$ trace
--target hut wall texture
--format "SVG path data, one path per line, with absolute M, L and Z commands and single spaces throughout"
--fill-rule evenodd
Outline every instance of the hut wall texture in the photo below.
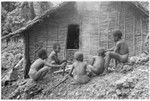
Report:
M 59 10 L 53 14 L 49 20 L 48 18 L 43 22 L 38 24 L 32 28 L 32 29 L 29 35 L 30 35 L 30 55 L 31 61 L 32 61 L 37 58 L 37 54 L 36 50 L 40 47 L 42 46 L 43 48 L 47 49 L 49 55 L 52 50 L 52 47 L 55 42 L 59 42 L 61 44 L 61 48 L 60 57 L 63 58 L 67 56 L 72 56 L 74 52 L 70 53 L 66 49 L 66 43 L 68 27 L 69 24 L 79 24 L 80 28 L 80 46 L 79 50 L 81 50 L 84 54 L 85 59 L 88 60 L 92 57 L 90 56 L 96 55 L 97 50 L 102 47 L 106 49 L 111 47 L 114 46 L 113 38 L 112 34 L 114 30 L 120 29 L 121 30 L 123 34 L 123 38 L 127 41 L 129 47 L 130 55 L 130 56 L 134 55 L 138 55 L 144 49 L 143 44 L 145 38 L 148 32 L 148 21 L 146 16 L 140 14 L 138 10 L 127 3 L 125 2 L 77 2 L 76 5 L 69 5 Z
M 98 48 L 102 47 L 106 49 L 109 48 L 113 47 L 115 45 L 113 41 L 113 34 L 112 36 L 113 31 L 114 31 L 118 29 L 122 31 L 123 35 L 123 39 L 125 39 L 129 47 L 130 55 L 131 56 L 140 54 L 144 48 L 144 43 L 143 43 L 146 36 L 144 35 L 148 34 L 148 21 L 146 16 L 142 15 L 138 9 L 134 7 L 130 4 L 126 2 L 81 2 L 79 3 L 78 4 L 78 8 L 79 13 L 82 17 L 82 23 L 81 27 L 82 29 L 81 33 L 82 37 L 82 46 L 80 47 L 84 53 L 85 57 L 85 58 L 89 59 L 92 56 L 96 54 Z
M 39 47 L 40 47 L 47 50 L 49 56 L 50 53 L 53 49 L 53 44 L 57 42 L 60 43 L 61 47 L 61 50 L 59 56 L 62 59 L 66 57 L 67 56 L 66 53 L 67 52 L 66 47 L 67 34 L 68 30 L 68 25 L 71 24 L 79 24 L 80 26 L 80 19 L 78 15 L 76 9 L 75 11 L 74 6 L 70 5 L 70 7 L 66 7 L 61 9 L 54 13 L 51 17 L 51 19 L 48 18 L 42 22 L 39 22 L 41 23 L 35 25 L 32 29 L 30 33 L 30 54 L 31 62 L 32 62 L 37 58 L 37 54 Z M 70 52 L 71 56 L 72 58 L 72 54 Z

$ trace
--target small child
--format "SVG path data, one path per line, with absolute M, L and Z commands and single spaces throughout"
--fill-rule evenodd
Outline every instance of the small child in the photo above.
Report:
M 60 60 L 58 57 L 58 53 L 60 52 L 61 48 L 59 43 L 55 43 L 54 45 L 53 43 L 53 50 L 48 57 L 48 62 L 55 65 L 59 65 L 63 63 L 67 63 L 67 60 Z M 64 67 L 65 69 L 65 66 Z
M 95 74 L 96 75 L 102 74 L 104 71 L 104 67 L 105 59 L 104 61 L 105 54 L 105 50 L 103 49 L 99 49 L 97 53 L 98 53 L 97 56 L 93 56 L 91 63 L 91 65 L 88 65 L 88 69 L 89 69 L 91 75 Z
M 86 72 L 87 66 L 87 64 L 83 62 L 83 53 L 79 52 L 76 52 L 74 55 L 75 62 L 73 63 L 72 68 L 69 74 L 70 74 L 71 77 L 73 77 L 75 82 L 73 83 L 76 84 L 77 83 L 82 84 L 87 83 L 90 79 L 87 75 L 87 70 Z
M 50 64 L 47 62 L 46 61 L 47 57 L 47 53 L 45 49 L 40 50 L 38 53 L 38 57 L 40 57 L 36 60 L 35 61 L 31 66 L 29 73 L 30 78 L 34 80 L 35 81 L 42 79 L 47 73 L 49 69 L 52 69 L 49 67 L 59 68 L 65 66 L 65 64 L 58 65 L 54 65 Z
M 106 60 L 105 66 L 107 72 L 108 70 L 108 68 L 110 61 L 112 58 L 115 59 L 115 67 L 117 65 L 116 61 L 123 62 L 121 63 L 126 63 L 128 61 L 129 51 L 127 43 L 123 40 L 122 39 L 122 32 L 119 30 L 115 31 L 113 34 L 115 44 L 116 43 L 115 47 L 111 48 L 113 49 L 108 50 L 108 52 L 106 54 L 106 59 L 105 62 Z

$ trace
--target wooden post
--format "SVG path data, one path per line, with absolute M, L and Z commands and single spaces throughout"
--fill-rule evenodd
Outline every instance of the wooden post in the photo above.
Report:
M 24 79 L 29 78 L 28 71 L 29 73 L 31 62 L 30 63 L 29 50 L 29 33 L 24 33 L 23 37 L 24 35 L 23 39 L 24 37 L 24 60 L 25 64 L 24 71 Z

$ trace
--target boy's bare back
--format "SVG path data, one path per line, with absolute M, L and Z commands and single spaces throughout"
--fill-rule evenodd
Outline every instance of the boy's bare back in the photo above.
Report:
M 75 84 L 78 83 L 82 84 L 87 83 L 90 79 L 87 75 L 87 70 L 86 72 L 87 66 L 88 65 L 84 62 L 83 61 L 83 53 L 81 52 L 76 52 L 74 55 L 75 62 L 74 62 L 71 70 L 69 74 L 70 74 L 71 77 L 72 75 L 75 81 L 74 82 Z
M 129 53 L 128 45 L 127 44 L 124 40 L 121 40 L 117 42 L 116 47 L 118 48 L 118 52 L 120 55 L 124 55 Z
M 57 55 L 53 50 L 48 57 L 48 62 L 56 64 L 60 63 L 59 62 L 59 60 Z
M 37 71 L 43 67 L 44 65 L 44 60 L 43 60 L 39 58 L 39 59 L 36 60 L 31 66 L 30 71 Z
M 73 65 L 74 69 L 73 74 L 76 75 L 81 76 L 86 75 L 86 63 L 82 62 L 74 62 Z
M 94 56 L 95 61 L 94 62 L 93 66 L 94 68 L 94 72 L 97 74 L 99 74 L 103 72 L 104 70 L 104 64 L 105 62 L 104 57 L 100 56 Z

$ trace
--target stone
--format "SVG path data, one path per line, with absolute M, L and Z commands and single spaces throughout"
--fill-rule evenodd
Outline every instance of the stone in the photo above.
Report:
M 9 75 L 9 80 L 11 81 L 15 81 L 19 79 L 18 74 L 17 68 L 16 70 L 15 68 L 11 70 L 8 75 Z
M 122 94 L 121 90 L 117 89 L 116 88 L 116 93 L 117 95 L 121 95 Z
M 122 85 L 123 87 L 127 88 L 131 87 L 130 86 L 128 82 L 124 82 Z
M 128 89 L 122 89 L 121 91 L 122 95 L 126 95 L 124 94 L 128 95 L 130 93 L 130 89 L 126 88 Z
M 116 94 L 112 94 L 111 97 L 111 99 L 118 99 L 118 96 Z

